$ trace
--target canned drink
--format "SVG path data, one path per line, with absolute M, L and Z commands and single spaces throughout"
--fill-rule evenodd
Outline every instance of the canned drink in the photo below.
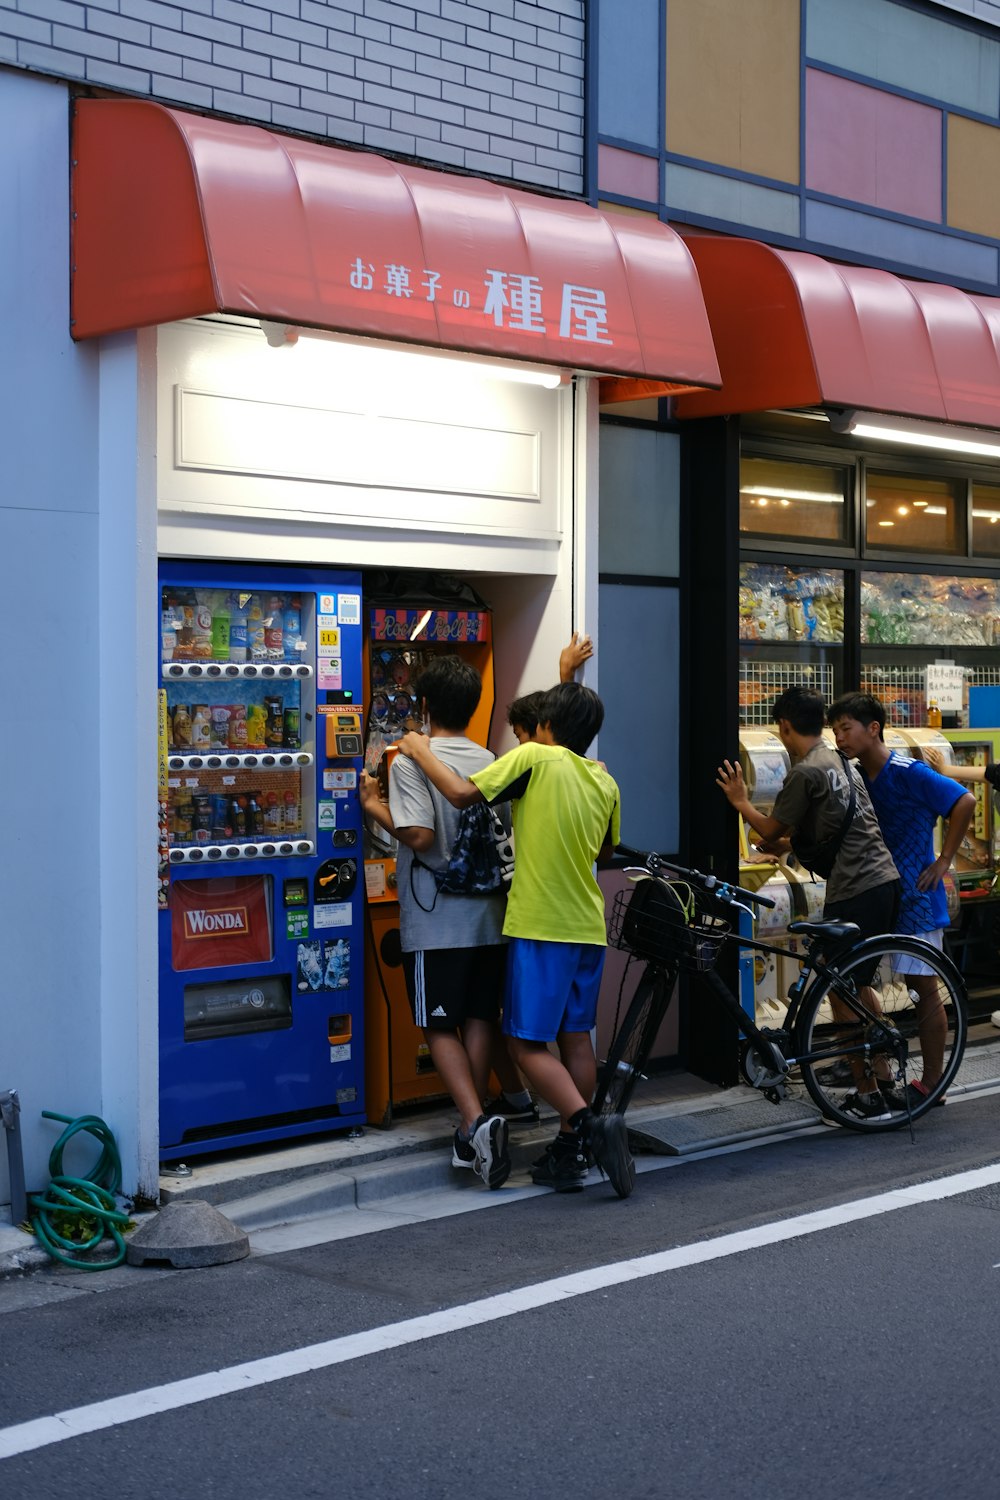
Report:
M 266 727 L 265 734 L 267 747 L 281 747 L 283 743 L 284 725 L 284 705 L 283 698 L 279 696 L 268 696 L 263 699 L 266 712 Z
M 229 741 L 229 728 L 231 716 L 231 708 L 227 705 L 214 705 L 211 709 L 211 746 L 216 747 L 227 748 Z
M 196 843 L 208 843 L 211 834 L 213 810 L 212 805 L 212 797 L 207 793 L 195 793 L 192 798 L 193 808 L 193 836 Z
M 246 749 L 248 745 L 247 709 L 245 704 L 232 704 L 230 708 L 230 716 L 228 726 L 228 747 L 237 750 Z
M 283 743 L 285 748 L 296 749 L 300 748 L 300 712 L 298 707 L 285 708 L 283 714 Z
M 229 795 L 213 794 L 211 799 L 212 803 L 212 825 L 211 834 L 213 842 L 221 842 L 231 837 L 232 831 L 229 816 Z

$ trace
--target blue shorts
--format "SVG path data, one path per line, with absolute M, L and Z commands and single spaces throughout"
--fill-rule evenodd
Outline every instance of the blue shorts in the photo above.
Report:
M 511 937 L 507 946 L 508 956 L 502 1030 L 505 1034 L 522 1039 L 543 1042 L 553 1041 L 560 1032 L 589 1032 L 595 1024 L 598 997 L 606 950 L 603 945 L 568 943 Z

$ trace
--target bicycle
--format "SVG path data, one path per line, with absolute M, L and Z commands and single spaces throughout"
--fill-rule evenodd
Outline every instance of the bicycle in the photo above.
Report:
M 609 942 L 646 965 L 599 1074 L 593 1108 L 602 1113 L 625 1112 L 683 971 L 699 977 L 740 1029 L 740 1076 L 773 1103 L 781 1103 L 795 1069 L 813 1101 L 827 1119 L 852 1130 L 895 1129 L 920 1117 L 942 1100 L 961 1063 L 967 1036 L 966 988 L 956 967 L 944 954 L 920 938 L 895 934 L 861 940 L 857 924 L 832 921 L 793 921 L 787 931 L 806 940 L 805 953 L 732 932 L 732 911 L 775 906 L 771 899 L 710 875 L 674 864 L 654 852 L 642 853 L 619 845 L 618 855 L 636 862 L 624 869 L 634 886 L 616 894 L 609 922 Z M 794 958 L 802 967 L 788 994 L 788 1008 L 781 1027 L 758 1027 L 714 969 L 724 944 L 731 941 L 754 951 Z M 920 1078 L 921 1032 L 926 1046 L 944 1043 L 944 1064 L 940 1080 L 924 1095 L 906 1086 Z M 878 1082 L 889 1113 L 870 1117 L 853 1114 L 844 1102 L 862 1080 Z M 936 980 L 923 998 L 911 987 L 914 972 Z

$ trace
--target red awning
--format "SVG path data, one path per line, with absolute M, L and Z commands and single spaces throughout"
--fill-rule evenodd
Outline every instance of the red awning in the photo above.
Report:
M 972 295 L 948 286 L 902 279 L 882 270 L 836 264 L 807 253 L 775 249 L 750 240 L 692 235 L 688 241 L 698 270 L 723 374 L 722 389 L 685 395 L 676 402 L 679 417 L 695 417 L 782 408 L 793 409 L 826 404 L 1000 429 L 1000 299 Z
M 292 324 L 692 386 L 717 383 L 719 374 L 698 281 L 687 246 L 670 228 L 648 217 L 604 214 L 578 202 L 548 199 L 480 180 L 436 172 L 135 100 L 81 100 L 76 104 L 73 197 L 73 335 L 79 338 L 221 311 Z

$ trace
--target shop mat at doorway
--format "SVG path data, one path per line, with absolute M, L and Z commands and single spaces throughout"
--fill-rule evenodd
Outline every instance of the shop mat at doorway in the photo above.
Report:
M 812 1103 L 789 1097 L 776 1106 L 756 1095 L 742 1102 L 681 1114 L 670 1114 L 629 1123 L 629 1133 L 636 1150 L 660 1154 L 683 1155 L 757 1137 L 799 1130 L 818 1124 L 821 1118 L 820 1112 Z

